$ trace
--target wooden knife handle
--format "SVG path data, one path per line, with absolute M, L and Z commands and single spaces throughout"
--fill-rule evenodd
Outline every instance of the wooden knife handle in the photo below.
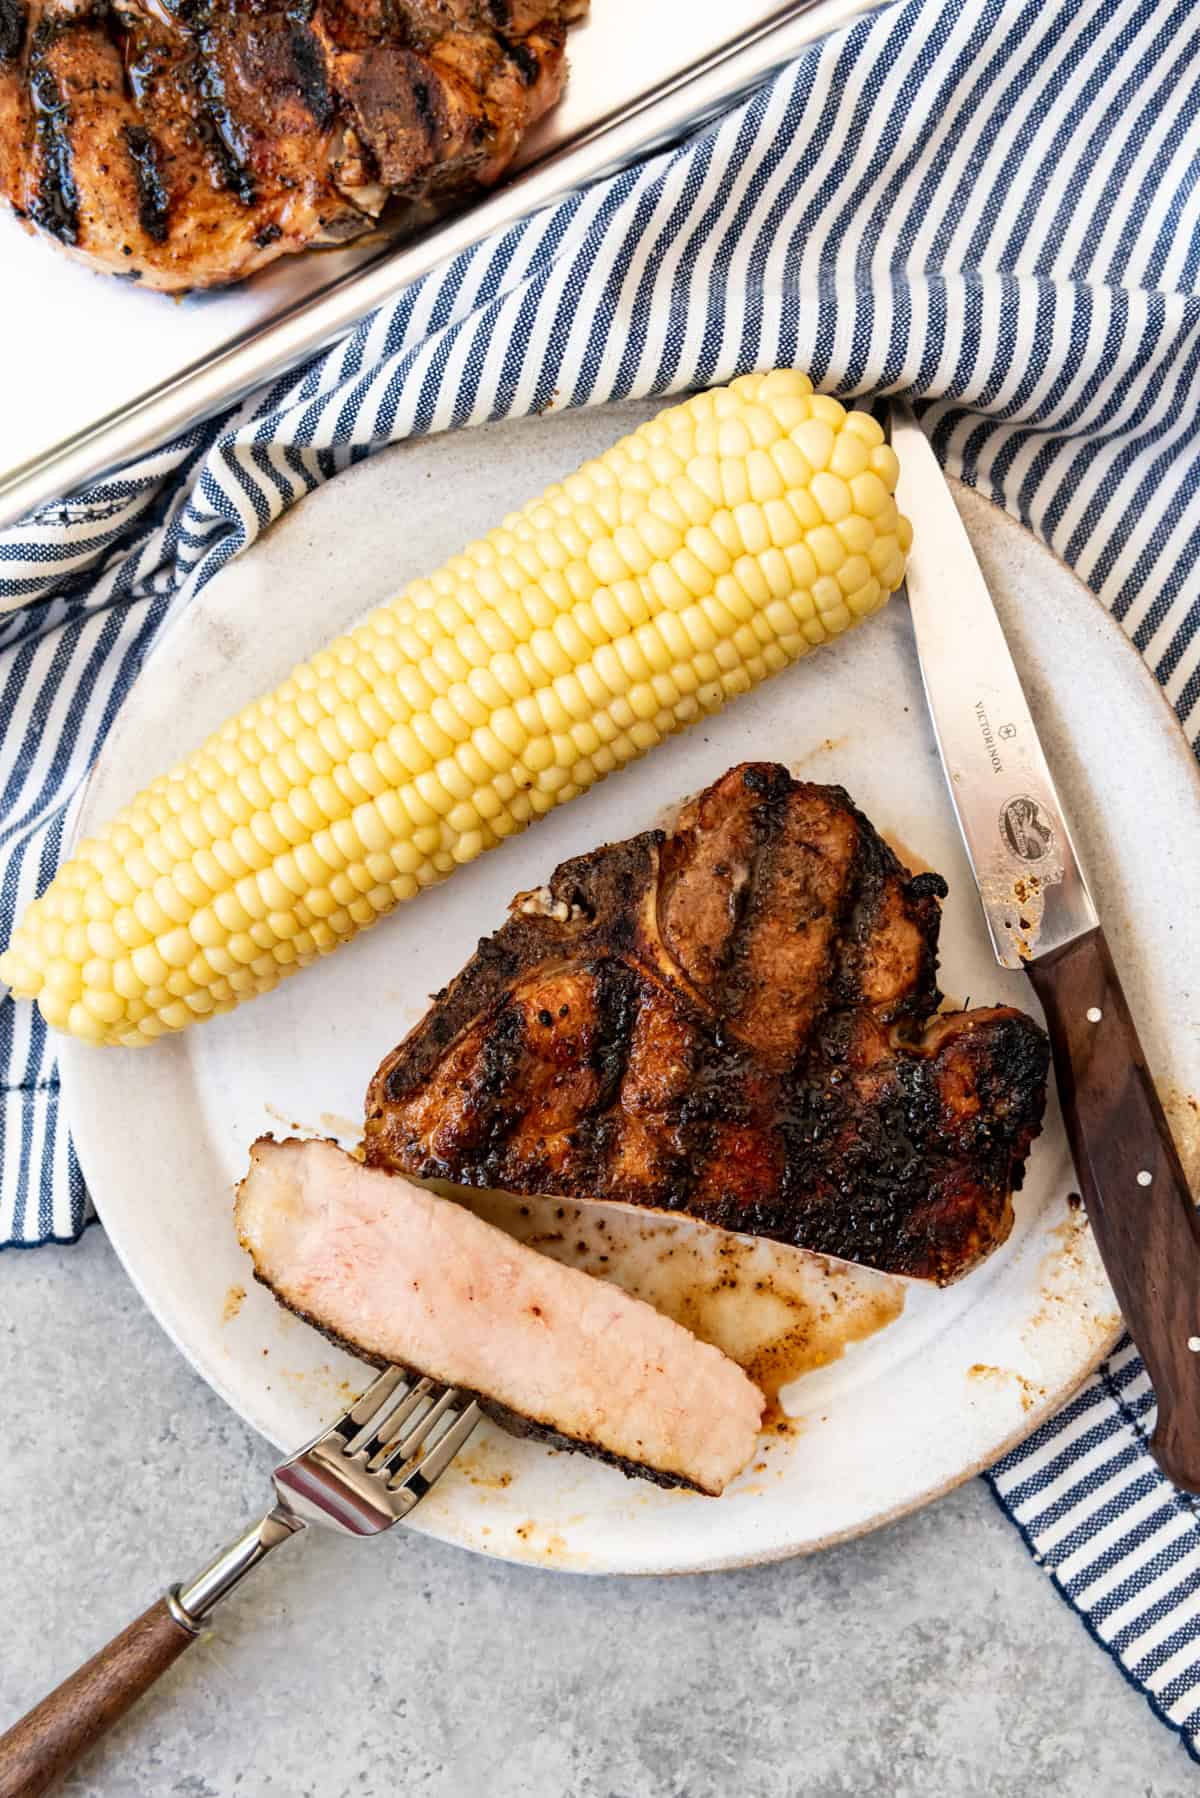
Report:
M 1028 972 L 1046 1013 L 1064 1119 L 1091 1227 L 1128 1328 L 1146 1365 L 1157 1399 L 1157 1421 L 1150 1446 L 1159 1466 L 1177 1486 L 1200 1493 L 1200 1221 L 1102 931 L 1097 930 L 1047 957 L 1028 964 Z
M 0 1798 L 37 1798 L 68 1772 L 82 1754 L 105 1734 L 197 1638 L 171 1615 L 165 1596 L 94 1656 L 0 1738 Z

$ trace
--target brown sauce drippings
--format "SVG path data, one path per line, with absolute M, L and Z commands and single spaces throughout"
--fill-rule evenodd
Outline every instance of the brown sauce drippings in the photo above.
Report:
M 786 1433 L 788 1420 L 779 1402 L 780 1393 L 800 1376 L 839 1358 L 850 1344 L 864 1340 L 894 1321 L 903 1310 L 905 1286 L 899 1279 L 775 1243 L 734 1236 L 694 1220 L 640 1213 L 622 1208 L 443 1188 L 450 1196 L 511 1235 L 559 1261 L 614 1283 L 643 1299 L 740 1363 L 768 1397 L 764 1427 Z
M 936 872 L 926 860 L 906 845 L 894 832 L 877 828 L 877 833 L 888 846 L 911 875 Z

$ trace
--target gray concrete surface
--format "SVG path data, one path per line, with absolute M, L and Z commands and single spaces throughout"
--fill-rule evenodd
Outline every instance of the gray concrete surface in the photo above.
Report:
M 579 1580 L 490 1562 L 401 1533 L 361 1547 L 314 1535 L 289 1548 L 221 1614 L 218 1626 L 62 1789 L 75 1798 L 577 1798 L 1027 1798 L 1173 1798 L 1200 1788 L 1200 1773 L 1055 1596 L 979 1482 L 871 1538 L 802 1563 L 673 1581 Z M 77 1247 L 0 1255 L 0 1519 L 0 1728 L 250 1516 L 263 1497 L 272 1454 L 192 1373 L 145 1311 L 98 1228 Z

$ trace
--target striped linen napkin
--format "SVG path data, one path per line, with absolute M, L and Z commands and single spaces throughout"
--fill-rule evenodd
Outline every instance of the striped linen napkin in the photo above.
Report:
M 1200 721 L 1200 10 L 1192 0 L 899 0 L 808 52 L 759 93 L 696 138 L 539 215 L 437 269 L 312 364 L 78 498 L 0 536 L 0 716 L 0 941 L 58 863 L 84 778 L 150 645 L 214 574 L 298 497 L 386 442 L 478 421 L 714 383 L 751 368 L 794 363 L 841 395 L 887 388 L 915 393 L 944 465 L 988 494 L 1070 563 L 1124 624 L 1195 743 Z M 1194 1502 L 1165 1483 L 1146 1452 L 1154 1401 L 1138 1358 L 1126 1344 L 1068 1406 L 992 1472 L 991 1488 L 1058 1589 L 1196 1758 L 1200 1758 L 1200 1535 Z M 14 1247 L 76 1238 L 86 1220 L 86 1190 L 59 1107 L 55 1057 L 32 1008 L 0 1002 L 0 1242 Z

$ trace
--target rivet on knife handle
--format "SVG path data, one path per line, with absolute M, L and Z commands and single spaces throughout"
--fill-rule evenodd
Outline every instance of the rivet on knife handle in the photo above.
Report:
M 1200 1493 L 1200 1279 L 1200 1221 L 1102 931 L 1098 930 L 1027 967 L 1046 1013 L 1063 1113 L 1090 1223 L 1124 1317 L 1148 1370 L 1159 1404 L 1151 1448 L 1161 1468 L 1177 1486 Z

